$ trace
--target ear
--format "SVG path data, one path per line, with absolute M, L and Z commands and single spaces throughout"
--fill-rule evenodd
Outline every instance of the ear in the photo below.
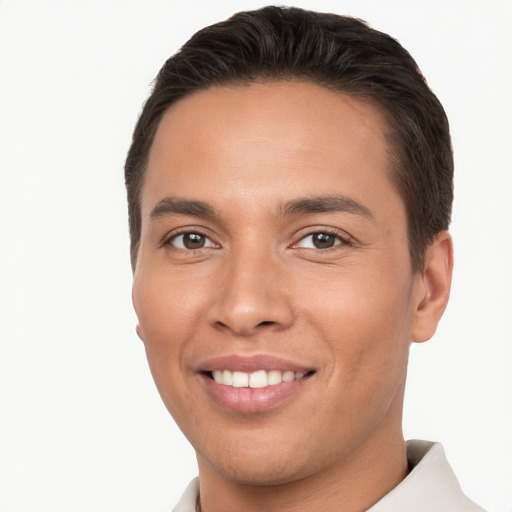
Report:
M 136 333 L 140 340 L 144 342 L 141 329 L 139 322 L 137 322 L 136 327 Z
M 424 267 L 420 279 L 417 295 L 411 335 L 414 342 L 423 342 L 429 340 L 434 334 L 447 305 L 450 293 L 453 267 L 453 247 L 451 235 L 446 231 L 442 231 L 426 249 Z
M 137 318 L 136 328 L 135 326 L 136 333 L 140 340 L 144 342 L 143 336 L 142 333 L 142 329 L 141 329 L 139 320 Z M 134 289 L 132 285 L 132 304 L 134 308 L 135 312 L 136 312 L 134 297 Z

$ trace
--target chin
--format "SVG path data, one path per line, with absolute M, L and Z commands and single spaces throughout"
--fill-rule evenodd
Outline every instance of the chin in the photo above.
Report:
M 282 441 L 278 442 L 272 442 L 267 438 L 260 442 L 248 440 L 236 443 L 230 442 L 219 444 L 222 448 L 216 452 L 198 453 L 198 459 L 201 475 L 201 463 L 204 462 L 220 476 L 225 479 L 239 485 L 260 486 L 271 486 L 284 485 L 306 477 L 315 471 L 313 461 L 303 459 L 298 452 L 297 447 Z
M 216 472 L 227 480 L 239 485 L 259 487 L 266 487 L 284 485 L 301 479 L 307 476 L 307 471 L 302 471 L 297 466 L 297 460 L 292 463 L 288 463 L 281 461 L 270 461 L 265 456 L 264 460 L 237 462 L 229 464 L 224 463 L 220 466 L 215 467 Z

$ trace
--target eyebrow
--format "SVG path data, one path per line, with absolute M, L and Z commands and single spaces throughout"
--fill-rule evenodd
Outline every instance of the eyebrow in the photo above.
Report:
M 283 216 L 300 214 L 317 213 L 343 212 L 361 215 L 368 218 L 373 218 L 371 211 L 364 205 L 349 197 L 341 195 L 329 195 L 325 196 L 320 196 L 300 198 L 290 201 L 283 205 L 279 210 L 279 215 Z
M 156 219 L 168 215 L 185 215 L 203 217 L 216 217 L 218 216 L 214 208 L 208 203 L 202 201 L 173 197 L 165 197 L 158 202 L 152 210 L 150 214 L 150 219 Z
M 369 218 L 373 218 L 372 214 L 368 208 L 362 204 L 349 197 L 341 195 L 328 195 L 326 196 L 321 196 L 298 198 L 285 203 L 278 208 L 278 216 L 282 217 L 301 214 L 343 212 L 360 215 Z M 220 217 L 211 204 L 203 201 L 187 199 L 175 197 L 165 197 L 158 202 L 152 210 L 150 214 L 150 219 L 156 219 L 168 215 L 183 215 L 212 218 Z

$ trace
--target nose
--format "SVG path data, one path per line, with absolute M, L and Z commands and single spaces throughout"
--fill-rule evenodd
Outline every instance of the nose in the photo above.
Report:
M 286 278 L 279 263 L 267 255 L 261 254 L 241 254 L 226 262 L 224 271 L 218 275 L 218 289 L 217 294 L 210 307 L 208 314 L 210 324 L 217 329 L 226 330 L 237 336 L 252 336 L 264 330 L 282 330 L 287 328 L 293 323 L 294 314 L 285 285 Z

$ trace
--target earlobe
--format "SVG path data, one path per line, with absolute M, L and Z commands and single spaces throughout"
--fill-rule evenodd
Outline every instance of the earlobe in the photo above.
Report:
M 137 321 L 136 328 L 136 333 L 140 340 L 144 342 L 142 334 L 142 331 L 139 323 Z
M 136 331 L 137 336 L 139 337 L 142 342 L 144 342 L 142 331 L 139 321 L 137 321 L 135 329 Z M 134 287 L 132 287 L 132 303 L 136 313 L 137 313 L 137 311 L 135 299 L 135 294 Z
M 452 238 L 448 231 L 442 231 L 426 249 L 424 267 L 421 277 L 421 287 L 418 291 L 411 335 L 414 342 L 423 342 L 429 340 L 434 334 L 447 305 L 450 293 L 453 265 L 453 251 Z

